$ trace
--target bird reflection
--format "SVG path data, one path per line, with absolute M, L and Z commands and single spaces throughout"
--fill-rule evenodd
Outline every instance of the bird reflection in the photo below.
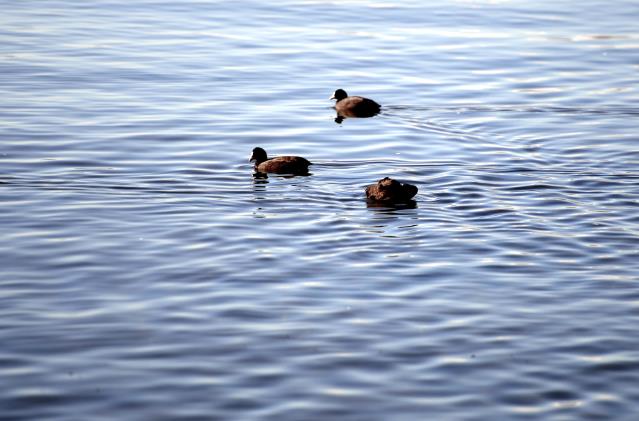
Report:
M 355 113 L 347 111 L 347 110 L 336 111 L 336 116 L 334 120 L 337 124 L 341 124 L 345 119 L 350 118 L 364 118 L 373 117 L 373 116 L 378 114 L 379 113 L 375 113 L 368 115 L 359 115 Z
M 406 209 L 413 209 L 417 208 L 417 202 L 414 200 L 410 200 L 404 203 L 397 204 L 380 202 L 372 201 L 367 199 L 366 204 L 367 208 L 372 209 L 378 211 L 382 213 L 393 213 L 396 211 Z
M 266 199 L 267 187 L 269 182 L 267 178 L 266 174 L 260 173 L 255 173 L 252 179 L 253 183 L 252 184 L 252 191 L 254 195 L 254 200 L 262 200 Z
M 267 184 L 269 182 L 268 179 L 269 177 L 267 173 L 258 172 L 254 172 L 253 175 L 254 183 L 259 182 L 263 184 Z M 277 177 L 285 179 L 290 179 L 298 177 L 304 177 L 312 175 L 312 173 L 308 172 L 310 173 L 302 174 L 278 174 Z
M 254 172 L 253 174 L 253 178 L 254 184 L 267 184 L 268 182 L 268 177 L 267 173 L 258 172 Z
M 369 222 L 364 225 L 365 230 L 380 237 L 400 239 L 402 241 L 409 241 L 413 240 L 414 229 L 417 225 L 418 217 L 416 212 L 409 210 L 417 207 L 416 202 L 412 200 L 403 204 L 386 204 L 375 202 L 367 202 L 367 208 L 371 210 Z

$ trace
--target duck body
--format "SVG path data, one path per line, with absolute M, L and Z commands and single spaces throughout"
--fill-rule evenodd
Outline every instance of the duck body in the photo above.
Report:
M 407 203 L 411 201 L 413 197 L 417 194 L 418 190 L 416 186 L 406 183 L 401 183 L 388 177 L 385 177 L 374 184 L 367 186 L 365 190 L 367 199 L 374 202 L 380 202 L 392 204 L 401 203 Z
M 335 109 L 339 116 L 353 118 L 351 117 L 360 118 L 371 117 L 379 113 L 381 109 L 381 105 L 370 99 L 358 96 L 349 96 L 343 89 L 337 89 L 331 98 L 336 100 Z
M 297 175 L 308 175 L 308 168 L 312 163 L 303 157 L 295 156 L 281 156 L 268 159 L 264 149 L 257 147 L 253 149 L 250 161 L 255 161 L 254 168 L 257 173 L 271 173 Z

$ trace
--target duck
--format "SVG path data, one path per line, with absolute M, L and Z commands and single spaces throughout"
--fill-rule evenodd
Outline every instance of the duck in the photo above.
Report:
M 365 190 L 366 196 L 369 201 L 376 202 L 381 202 L 390 204 L 407 203 L 411 201 L 413 197 L 417 194 L 418 190 L 416 186 L 406 183 L 402 183 L 386 176 L 385 178 L 378 180 L 377 183 L 367 186 Z
M 334 107 L 339 117 L 343 117 L 339 120 L 341 120 L 345 117 L 349 117 L 362 118 L 371 117 L 379 113 L 381 109 L 381 105 L 370 99 L 358 96 L 349 96 L 344 89 L 337 89 L 330 98 L 332 100 L 337 100 Z
M 268 159 L 266 151 L 260 147 L 255 147 L 252 152 L 249 162 L 254 161 L 254 168 L 257 173 L 271 173 L 297 175 L 308 175 L 308 168 L 312 163 L 303 157 L 295 156 L 281 156 Z

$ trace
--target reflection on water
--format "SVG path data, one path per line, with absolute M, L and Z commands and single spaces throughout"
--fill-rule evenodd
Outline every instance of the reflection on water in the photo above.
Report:
M 387 203 L 367 200 L 366 203 L 367 208 L 371 209 L 375 209 L 384 212 L 392 212 L 396 210 L 407 209 L 413 209 L 417 207 L 417 203 L 415 200 L 411 200 L 405 203 Z
M 375 113 L 372 115 L 364 116 L 360 115 L 347 111 L 338 111 L 340 112 L 336 112 L 336 116 L 334 120 L 336 124 L 341 124 L 345 119 L 350 118 L 368 118 L 373 117 L 379 113 Z
M 336 111 L 336 116 L 334 120 L 336 124 L 341 124 L 345 119 L 350 118 L 368 118 L 373 117 L 380 113 L 376 112 L 372 113 L 369 114 L 371 115 L 362 115 L 361 113 L 357 113 L 347 110 L 338 110 L 340 111 Z
M 361 2 L 294 1 L 276 5 L 259 2 L 91 2 L 80 7 L 65 0 L 40 4 L 17 2 L 1 14 L 0 234 L 0 372 L 4 386 L 0 407 L 3 419 L 93 419 L 100 413 L 111 419 L 373 420 L 602 419 L 633 420 L 639 411 L 638 380 L 638 189 L 636 29 L 637 4 L 630 2 L 539 5 L 520 2 Z M 314 164 L 309 177 L 255 174 L 245 155 L 254 145 L 309 158 Z M 383 101 L 383 112 L 373 118 L 351 118 L 336 125 L 326 95 L 336 85 Z M 364 187 L 386 176 L 419 186 L 415 202 L 396 206 L 367 204 Z

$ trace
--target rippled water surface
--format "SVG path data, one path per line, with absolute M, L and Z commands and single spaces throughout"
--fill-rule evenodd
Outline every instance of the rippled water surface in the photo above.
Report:
M 637 2 L 411 1 L 108 1 L 53 1 L 14 1 L 0 13 L 0 307 L 0 418 L 8 420 L 477 420 L 635 420 L 639 410 L 639 35 Z M 254 178 L 247 157 L 256 145 L 273 155 L 300 154 L 314 162 L 310 176 Z M 386 175 L 419 186 L 415 207 L 392 208 L 366 205 L 364 187 Z M 337 88 L 376 99 L 384 106 L 380 116 L 337 122 L 328 97 Z

